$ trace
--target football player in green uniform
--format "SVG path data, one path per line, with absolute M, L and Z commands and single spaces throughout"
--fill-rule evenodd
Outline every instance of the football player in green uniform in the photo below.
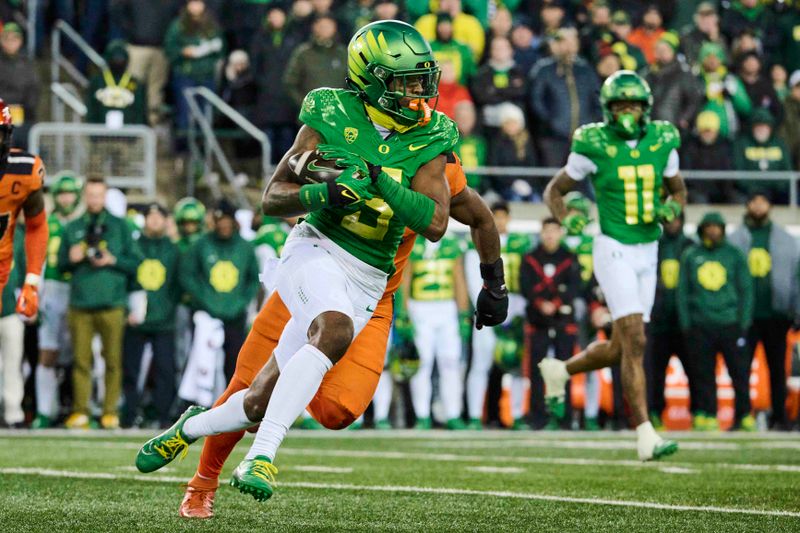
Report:
M 57 413 L 58 378 L 56 372 L 56 365 L 61 348 L 68 345 L 66 316 L 69 299 L 69 274 L 61 273 L 57 267 L 59 249 L 66 224 L 74 218 L 79 205 L 82 182 L 76 174 L 70 171 L 63 171 L 56 176 L 50 191 L 54 201 L 54 207 L 47 220 L 49 232 L 44 278 L 41 294 L 41 322 L 38 331 L 40 353 L 35 375 L 37 406 L 37 415 L 31 427 L 35 429 L 49 427 Z
M 526 234 L 509 232 L 510 208 L 506 202 L 501 201 L 491 205 L 492 213 L 501 239 L 501 251 L 509 295 L 509 311 L 502 328 L 497 330 L 486 328 L 473 331 L 472 354 L 471 366 L 466 382 L 469 429 L 481 429 L 485 399 L 490 370 L 498 348 L 500 329 L 507 339 L 519 333 L 519 338 L 515 339 L 519 345 L 524 344 L 522 329 L 509 327 L 516 317 L 523 317 L 525 310 L 525 298 L 520 294 L 519 283 L 519 271 L 522 258 L 532 247 L 531 239 Z M 470 296 L 474 299 L 480 291 L 483 282 L 477 274 L 480 260 L 477 252 L 472 246 L 465 256 L 465 269 Z M 513 377 L 512 389 L 518 390 L 525 385 L 521 381 L 525 379 L 517 372 Z M 521 408 L 517 409 L 515 404 L 514 412 L 518 412 Z
M 152 471 L 164 465 L 199 437 L 248 428 L 261 419 L 256 413 L 266 404 L 266 411 L 249 453 L 233 474 L 232 484 L 262 501 L 272 496 L 275 471 L 273 459 L 288 429 L 316 393 L 325 374 L 337 362 L 372 315 L 394 267 L 394 258 L 406 227 L 436 242 L 446 233 L 451 195 L 444 174 L 447 155 L 457 142 L 457 129 L 451 120 L 427 106 L 438 95 L 439 70 L 428 44 L 412 26 L 398 21 L 380 21 L 359 29 L 348 47 L 348 90 L 321 88 L 308 93 L 299 116 L 304 124 L 289 152 L 283 157 L 265 190 L 262 206 L 266 215 L 277 216 L 309 215 L 291 231 L 276 272 L 277 292 L 291 315 L 273 355 L 280 372 L 273 390 L 259 395 L 261 373 L 249 388 L 232 394 L 225 403 L 204 413 L 201 408 L 190 408 L 171 429 L 145 444 L 136 458 L 141 471 Z M 288 166 L 292 156 L 316 149 L 345 169 L 335 181 L 300 186 Z M 505 319 L 505 287 L 489 283 L 503 278 L 500 258 L 490 265 L 482 265 L 488 284 L 477 304 L 491 310 L 483 324 L 492 326 Z
M 657 249 L 662 223 L 671 221 L 679 215 L 686 201 L 685 187 L 679 172 L 679 156 L 680 137 L 676 127 L 667 122 L 649 120 L 652 96 L 649 86 L 639 75 L 630 71 L 619 71 L 604 81 L 600 96 L 604 123 L 588 124 L 576 130 L 567 164 L 550 182 L 545 192 L 545 199 L 552 213 L 571 231 L 580 231 L 589 220 L 579 214 L 568 215 L 563 197 L 585 178 L 590 178 L 595 188 L 601 233 L 594 240 L 593 259 L 595 275 L 604 294 L 614 322 L 611 340 L 592 343 L 588 348 L 566 362 L 546 358 L 540 365 L 548 395 L 563 399 L 563 387 L 570 375 L 621 363 L 623 388 L 632 410 L 632 418 L 636 427 L 638 456 L 643 461 L 657 459 L 675 452 L 678 444 L 663 439 L 655 432 L 648 416 L 643 358 L 646 341 L 644 323 L 648 322 L 656 287 Z M 662 186 L 669 195 L 665 200 L 661 196 Z
M 448 234 L 438 242 L 432 244 L 422 236 L 418 236 L 410 257 L 409 268 L 405 271 L 404 296 L 408 296 L 407 300 L 408 313 L 414 328 L 414 340 L 419 356 L 419 369 L 410 381 L 411 397 L 417 421 L 416 429 L 431 429 L 431 420 L 432 373 L 435 360 L 439 375 L 439 395 L 443 403 L 447 429 L 464 429 L 465 425 L 461 418 L 463 388 L 461 363 L 462 341 L 459 331 L 460 314 L 469 316 L 469 303 L 464 276 L 463 249 L 462 240 Z

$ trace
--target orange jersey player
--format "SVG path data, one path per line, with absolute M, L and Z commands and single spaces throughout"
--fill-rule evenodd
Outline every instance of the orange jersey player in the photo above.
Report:
M 345 429 L 364 412 L 372 399 L 382 372 L 393 313 L 393 296 L 402 281 L 402 276 L 417 235 L 407 228 L 394 260 L 396 271 L 387 284 L 384 295 L 370 320 L 351 345 L 346 354 L 326 375 L 308 410 L 316 420 L 329 429 Z M 292 316 L 275 290 L 259 313 L 239 354 L 235 372 L 226 390 L 214 405 L 221 405 L 232 394 L 249 387 L 252 391 L 258 388 L 259 406 L 249 406 L 262 416 L 279 371 L 276 359 L 271 357 L 284 327 Z M 448 159 L 446 174 L 451 194 L 450 215 L 458 221 L 468 225 L 484 266 L 499 262 L 499 237 L 490 211 L 476 192 L 466 186 L 466 179 L 459 160 L 453 153 Z M 183 518 L 208 518 L 213 516 L 213 502 L 220 472 L 225 461 L 245 432 L 239 431 L 206 437 L 197 472 L 189 483 L 179 512 Z M 479 307 L 476 318 L 479 324 L 486 320 Z
M 7 283 L 13 260 L 13 241 L 18 213 L 22 211 L 25 217 L 25 249 L 27 268 L 24 284 L 17 303 L 16 311 L 28 319 L 35 317 L 38 311 L 38 287 L 46 256 L 48 236 L 48 228 L 44 206 L 43 184 L 45 175 L 44 166 L 40 158 L 18 149 L 10 149 L 13 127 L 10 110 L 4 102 L 0 99 L 0 292 Z

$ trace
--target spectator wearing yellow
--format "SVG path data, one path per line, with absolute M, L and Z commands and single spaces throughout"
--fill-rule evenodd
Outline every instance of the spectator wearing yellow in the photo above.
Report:
M 436 39 L 430 42 L 432 50 L 437 61 L 441 63 L 445 61 L 452 63 L 456 77 L 461 85 L 467 85 L 475 70 L 475 62 L 473 58 L 471 49 L 466 45 L 458 41 L 453 38 L 453 23 L 451 15 L 446 12 L 441 12 L 437 15 L 436 34 Z
M 453 38 L 458 41 L 467 45 L 472 50 L 473 58 L 476 62 L 482 57 L 485 44 L 485 36 L 484 29 L 480 22 L 475 16 L 465 13 L 462 9 L 462 0 L 439 0 L 438 12 L 448 12 L 452 19 L 453 29 Z M 422 16 L 416 21 L 415 26 L 425 39 L 429 41 L 435 41 L 438 15 L 434 13 L 429 13 Z

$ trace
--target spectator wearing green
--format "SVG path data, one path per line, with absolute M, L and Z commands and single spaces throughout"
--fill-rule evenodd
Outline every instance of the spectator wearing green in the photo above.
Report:
M 179 238 L 176 243 L 181 253 L 186 252 L 192 244 L 198 240 L 205 230 L 205 226 L 206 208 L 200 201 L 193 197 L 184 197 L 175 204 L 174 211 L 174 218 L 178 228 Z
M 628 38 L 632 32 L 632 27 L 630 15 L 623 10 L 618 10 L 613 13 L 611 20 L 611 30 L 612 34 L 610 37 L 606 36 L 608 46 L 611 52 L 619 56 L 622 63 L 622 67 L 627 70 L 641 71 L 648 65 L 643 51 L 637 46 L 628 42 Z M 605 46 L 600 46 L 597 55 L 597 59 L 603 56 L 602 49 Z
M 24 347 L 25 326 L 20 316 L 16 313 L 17 301 L 17 295 L 23 284 L 26 270 L 24 243 L 24 226 L 18 223 L 15 233 L 12 265 L 7 283 L 2 291 L 2 311 L 0 311 L 0 365 L 2 365 L 2 397 L 4 409 L 3 418 L 7 428 L 25 428 L 25 416 L 22 406 L 24 394 L 24 379 L 22 369 L 22 363 Z
M 692 373 L 692 366 L 686 351 L 686 343 L 679 325 L 678 310 L 678 287 L 681 256 L 685 250 L 695 243 L 684 234 L 684 216 L 682 212 L 679 217 L 666 224 L 658 246 L 658 274 L 655 299 L 649 327 L 647 347 L 645 354 L 646 373 L 650 380 L 648 384 L 649 404 L 653 426 L 663 426 L 662 415 L 666 405 L 664 392 L 665 388 L 666 371 L 673 354 L 680 359 L 689 380 L 691 405 L 697 400 L 696 381 Z
M 69 310 L 67 317 L 72 340 L 74 358 L 73 375 L 74 412 L 65 423 L 68 428 L 89 428 L 89 401 L 92 389 L 91 373 L 93 364 L 92 338 L 98 333 L 102 341 L 102 353 L 105 363 L 105 393 L 101 426 L 108 429 L 120 427 L 117 410 L 121 386 L 122 343 L 125 323 L 129 281 L 136 275 L 142 256 L 125 220 L 114 216 L 105 209 L 107 186 L 101 178 L 90 178 L 84 188 L 85 213 L 65 227 L 59 251 L 58 266 L 62 273 L 71 273 Z
M 178 16 L 172 23 L 166 33 L 164 44 L 165 53 L 172 69 L 173 98 L 176 110 L 176 126 L 179 134 L 185 133 L 188 127 L 190 110 L 184 94 L 185 89 L 195 87 L 205 87 L 213 91 L 215 87 L 215 78 L 219 62 L 225 57 L 225 45 L 222 32 L 208 9 L 205 0 L 188 0 Z M 185 145 L 182 140 L 178 145 L 178 150 L 183 150 Z
M 750 359 L 747 353 L 747 331 L 751 324 L 753 313 L 753 294 L 751 277 L 744 254 L 725 239 L 725 222 L 721 214 L 712 211 L 703 217 L 698 228 L 699 243 L 688 248 L 681 257 L 677 299 L 679 323 L 687 343 L 688 359 L 691 369 L 687 374 L 697 382 L 690 390 L 696 391 L 697 397 L 692 400 L 695 429 L 717 430 L 717 390 L 715 376 L 717 353 L 722 353 L 735 390 L 735 428 L 754 429 L 754 421 L 750 413 L 749 379 L 750 373 Z
M 148 112 L 146 91 L 144 85 L 134 78 L 128 69 L 129 57 L 126 42 L 119 40 L 114 40 L 108 44 L 104 54 L 108 67 L 92 77 L 86 94 L 87 122 L 103 124 L 111 128 L 117 128 L 132 124 L 147 124 Z
M 70 274 L 59 271 L 58 264 L 58 257 L 65 227 L 75 217 L 80 201 L 82 182 L 73 171 L 63 171 L 54 177 L 54 182 L 50 189 L 53 199 L 53 209 L 48 218 L 49 239 L 43 286 L 41 293 L 41 321 L 38 328 L 39 358 L 35 373 L 36 405 L 36 417 L 30 426 L 34 429 L 48 428 L 58 413 L 58 380 L 56 369 L 59 356 L 69 343 L 68 331 L 66 318 L 69 301 L 70 285 Z
M 177 247 L 166 234 L 168 211 L 159 203 L 152 203 L 146 208 L 144 227 L 138 243 L 144 258 L 137 269 L 136 282 L 147 293 L 147 312 L 143 323 L 126 328 L 124 339 L 123 386 L 125 404 L 124 416 L 121 423 L 124 428 L 134 426 L 139 415 L 140 394 L 138 384 L 142 357 L 146 345 L 150 344 L 153 353 L 152 364 L 154 380 L 153 401 L 159 427 L 168 427 L 171 422 L 171 409 L 175 396 L 175 315 L 180 293 L 177 277 L 179 252 Z
M 800 69 L 800 3 L 794 2 L 792 6 L 785 9 L 777 19 L 777 26 L 779 34 L 776 62 L 782 64 L 786 69 L 788 73 Z
M 727 59 L 725 51 L 718 43 L 706 42 L 701 46 L 698 58 L 700 69 L 699 76 L 704 94 L 704 101 L 701 107 L 701 111 L 709 110 L 715 112 L 720 118 L 720 136 L 733 139 L 738 131 L 738 124 L 749 117 L 753 107 L 752 103 L 741 80 L 735 75 L 730 73 L 725 65 Z
M 742 132 L 734 143 L 733 150 L 734 166 L 735 170 L 749 171 L 755 174 L 766 171 L 791 171 L 790 154 L 783 140 L 774 134 L 774 119 L 768 110 L 764 108 L 758 108 L 753 112 L 748 130 Z M 772 198 L 783 203 L 788 203 L 789 189 L 788 182 L 779 180 L 746 180 L 738 182 L 739 187 L 746 195 L 756 189 L 768 189 Z
M 257 262 L 252 244 L 240 237 L 235 217 L 235 207 L 223 198 L 213 210 L 214 229 L 200 237 L 181 258 L 180 281 L 183 290 L 191 296 L 193 308 L 223 322 L 225 338 L 223 348 L 225 355 L 224 370 L 227 380 L 231 380 L 239 351 L 245 339 L 246 318 L 247 308 L 256 295 L 259 286 Z
M 436 38 L 430 44 L 435 57 L 438 62 L 448 61 L 452 63 L 456 77 L 461 85 L 468 85 L 475 70 L 475 62 L 473 58 L 471 49 L 465 44 L 458 41 L 453 38 L 453 23 L 452 18 L 449 13 L 443 12 L 437 15 L 436 32 Z
M 769 370 L 772 407 L 770 426 L 779 429 L 786 429 L 785 401 L 786 397 L 786 376 L 785 371 L 786 337 L 793 319 L 797 317 L 800 310 L 800 302 L 798 298 L 798 282 L 796 274 L 800 257 L 797 241 L 782 227 L 770 219 L 771 204 L 769 192 L 763 189 L 756 189 L 751 192 L 746 205 L 746 212 L 743 223 L 731 236 L 730 241 L 745 254 L 753 281 L 754 308 L 752 325 L 749 334 L 750 362 L 753 358 L 755 347 L 759 341 L 763 344 Z
M 784 119 L 779 130 L 779 136 L 786 144 L 793 168 L 800 168 L 800 70 L 795 70 L 789 78 L 789 92 L 784 101 Z
M 461 161 L 463 168 L 472 169 L 485 165 L 487 156 L 487 140 L 480 132 L 476 130 L 477 122 L 476 110 L 474 104 L 469 101 L 463 101 L 455 106 L 454 118 L 459 130 L 459 140 L 454 149 Z M 465 172 L 467 179 L 468 186 L 481 192 L 485 192 L 487 186 L 482 175 L 471 172 Z

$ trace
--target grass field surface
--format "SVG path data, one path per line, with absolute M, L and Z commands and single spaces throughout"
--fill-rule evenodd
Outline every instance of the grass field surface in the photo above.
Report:
M 216 515 L 212 520 L 192 521 L 177 517 L 184 484 L 195 470 L 202 442 L 192 445 L 187 458 L 152 474 L 140 475 L 132 464 L 137 449 L 152 432 L 73 432 L 57 430 L 37 432 L 0 432 L 0 532 L 129 531 L 508 531 L 665 532 L 800 531 L 800 438 L 795 434 L 674 434 L 682 446 L 679 453 L 660 463 L 636 462 L 633 433 L 456 432 L 292 431 L 278 455 L 278 487 L 272 499 L 261 504 L 226 485 L 231 471 L 242 458 L 252 437 L 248 436 L 233 453 L 223 473 L 215 505 Z

